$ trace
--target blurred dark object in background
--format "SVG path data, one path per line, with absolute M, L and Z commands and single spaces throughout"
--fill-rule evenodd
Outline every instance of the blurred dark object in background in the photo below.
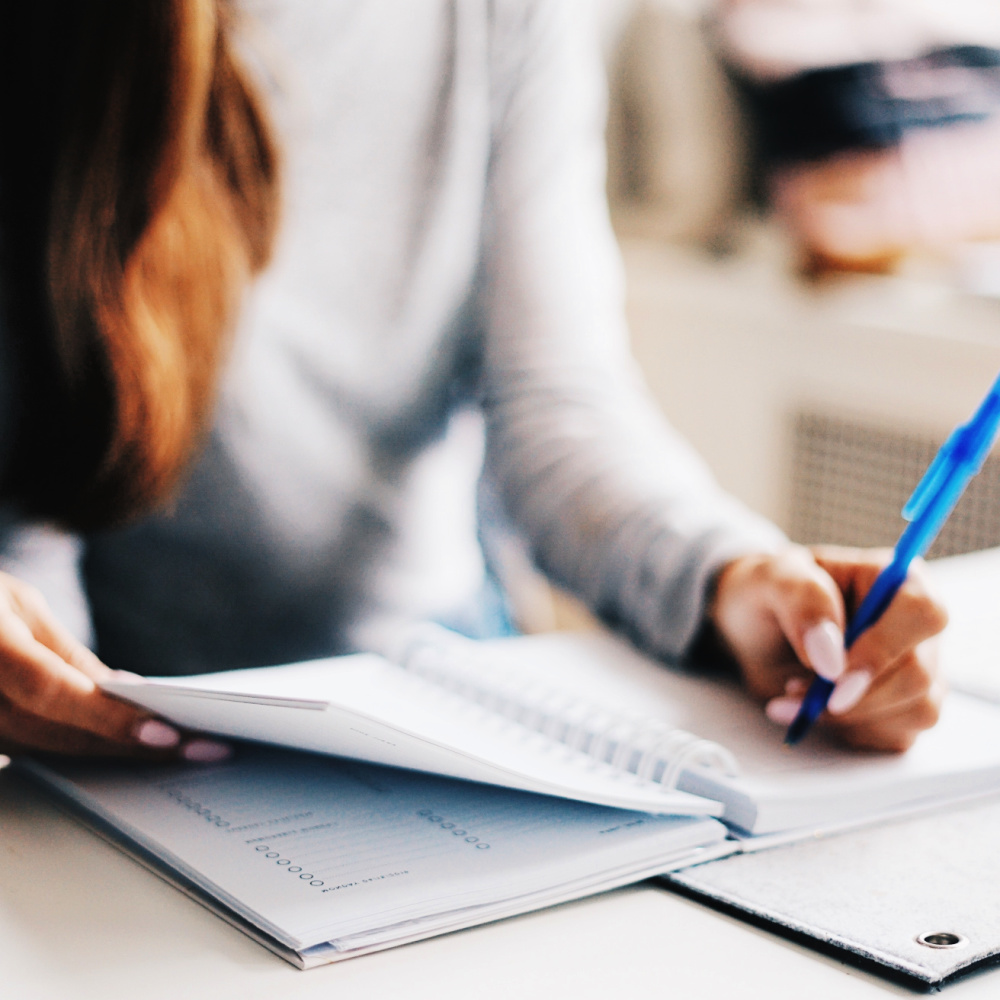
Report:
M 973 293 L 1000 296 L 1000 1 L 992 0 L 600 0 L 606 14 L 612 97 L 609 131 L 609 192 L 619 235 L 692 244 L 721 253 L 742 245 L 754 213 L 766 218 L 769 230 L 786 234 L 799 272 L 812 276 L 848 271 L 938 274 Z
M 999 5 L 993 0 L 958 0 L 951 4 L 870 0 L 865 4 L 834 0 L 821 4 L 800 0 L 724 0 L 715 13 L 711 30 L 748 112 L 761 195 L 797 241 L 803 273 L 814 277 L 837 271 L 887 272 L 911 255 L 953 255 L 964 243 L 1000 240 L 1000 43 L 997 38 Z
M 965 418 L 1000 366 L 1000 118 L 993 110 L 992 52 L 1000 49 L 1000 0 L 600 0 L 606 6 L 606 42 L 610 70 L 609 195 L 626 265 L 633 346 L 668 418 L 698 447 L 726 487 L 782 525 L 798 542 L 832 538 L 847 545 L 892 544 L 900 532 L 900 506 L 952 426 Z M 726 65 L 765 88 L 796 79 L 829 80 L 849 66 L 892 67 L 869 75 L 895 88 L 876 125 L 816 129 L 842 137 L 810 159 L 761 155 L 751 145 L 751 118 Z M 999 544 L 1000 460 L 992 458 L 940 539 L 936 555 Z M 985 67 L 971 88 L 962 62 Z M 830 277 L 803 283 L 802 272 Z M 896 113 L 895 134 L 884 122 Z
M 919 57 L 891 62 L 868 62 L 806 71 L 784 80 L 758 82 L 749 77 L 737 76 L 757 130 L 760 155 L 769 166 L 822 159 L 843 151 L 862 148 L 885 149 L 898 145 L 910 131 L 987 120 L 1000 110 L 1000 50 L 979 46 L 957 46 L 934 51 Z

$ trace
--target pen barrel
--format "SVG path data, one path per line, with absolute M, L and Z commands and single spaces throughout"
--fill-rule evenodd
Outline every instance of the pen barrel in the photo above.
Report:
M 900 560 L 896 559 L 880 573 L 848 625 L 845 635 L 845 646 L 849 649 L 861 634 L 874 624 L 885 611 L 906 579 L 910 559 Z

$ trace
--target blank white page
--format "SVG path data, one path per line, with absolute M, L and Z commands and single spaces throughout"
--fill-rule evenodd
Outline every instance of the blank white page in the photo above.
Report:
M 991 549 L 933 561 L 929 565 L 932 579 L 949 613 L 949 623 L 941 639 L 942 664 L 946 677 L 955 688 L 1000 703 L 1000 549 Z

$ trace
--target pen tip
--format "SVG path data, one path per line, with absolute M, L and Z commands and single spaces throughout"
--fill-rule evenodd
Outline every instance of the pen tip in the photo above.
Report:
M 792 747 L 798 744 L 802 740 L 809 728 L 809 722 L 800 715 L 791 724 L 785 736 L 784 743 L 785 747 Z

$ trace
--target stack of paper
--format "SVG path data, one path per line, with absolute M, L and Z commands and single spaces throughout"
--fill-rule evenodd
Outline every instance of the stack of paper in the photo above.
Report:
M 329 758 L 261 748 L 244 748 L 236 761 L 206 768 L 19 762 L 20 767 L 60 791 L 141 858 L 155 862 L 178 883 L 290 961 L 304 968 L 577 898 L 730 852 L 723 825 L 706 818 L 655 816 Z

